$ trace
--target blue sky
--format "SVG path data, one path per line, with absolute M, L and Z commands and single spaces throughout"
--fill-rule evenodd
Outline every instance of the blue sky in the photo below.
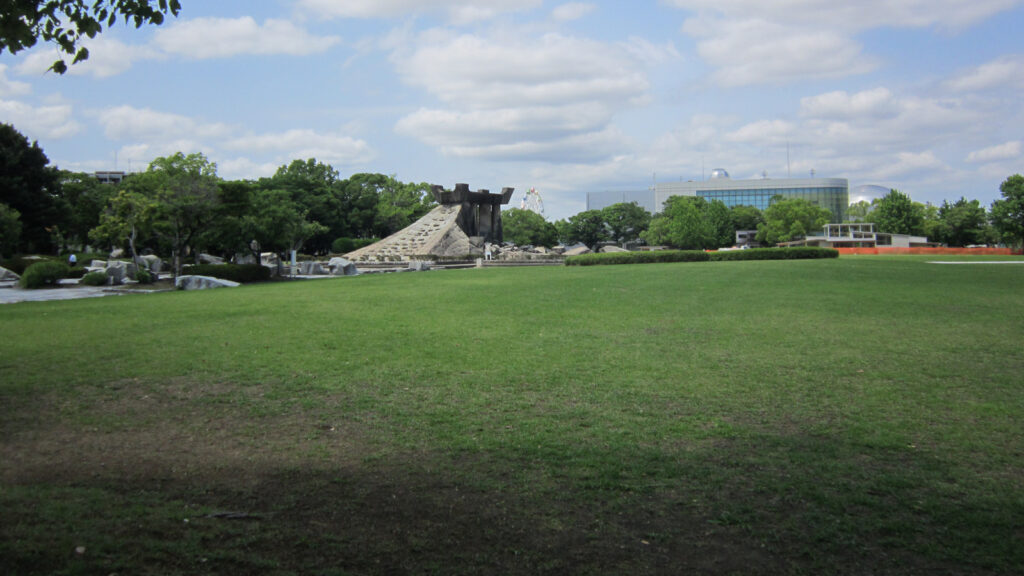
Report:
M 119 24 L 90 41 L 91 59 L 62 76 L 44 72 L 55 57 L 50 46 L 0 58 L 0 118 L 41 144 L 54 165 L 71 170 L 143 170 L 153 158 L 181 151 L 206 153 L 225 179 L 265 177 L 293 159 L 315 157 L 342 173 L 379 172 L 450 187 L 464 181 L 474 189 L 515 186 L 514 206 L 531 186 L 541 191 L 550 218 L 564 218 L 584 209 L 587 191 L 643 189 L 656 181 L 698 180 L 719 166 L 738 178 L 816 175 L 897 188 L 926 203 L 966 197 L 990 204 L 1007 175 L 1024 172 L 1024 0 L 774 0 L 670 0 L 643 2 L 550 2 L 538 0 L 356 0 L 184 1 L 180 16 L 159 27 L 136 29 Z

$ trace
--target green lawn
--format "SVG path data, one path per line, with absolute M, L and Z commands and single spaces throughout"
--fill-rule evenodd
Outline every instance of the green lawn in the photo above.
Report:
M 247 286 L 238 289 L 0 305 L 0 574 L 1021 574 L 1024 563 L 1024 265 L 934 265 L 925 258 L 844 256 L 837 260 L 699 263 L 443 271 Z

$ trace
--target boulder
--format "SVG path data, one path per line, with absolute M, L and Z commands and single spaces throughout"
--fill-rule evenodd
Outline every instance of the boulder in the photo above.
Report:
M 105 270 L 108 278 L 108 284 L 113 285 L 119 285 L 123 284 L 128 272 L 126 262 L 116 260 L 112 260 L 107 263 Z
M 112 250 L 109 255 L 109 258 L 114 259 L 122 257 L 124 254 L 124 250 L 120 248 L 119 248 Z
M 299 274 L 304 275 L 323 275 L 325 272 L 320 262 L 314 261 L 303 261 L 299 263 Z
M 431 269 L 432 262 L 428 261 L 420 260 L 413 260 L 409 262 L 408 269 L 410 271 L 427 271 Z
M 102 260 L 92 260 L 88 266 L 90 268 L 105 269 L 107 265 L 107 262 Z
M 603 253 L 614 253 L 627 252 L 629 251 L 618 246 L 612 245 L 601 247 L 600 252 Z
M 329 261 L 328 265 L 332 275 L 337 276 L 353 276 L 359 274 L 355 264 L 344 258 L 340 257 L 334 257 Z
M 11 281 L 16 281 L 20 279 L 19 275 L 8 269 L 0 267 L 0 281 L 6 282 Z
M 224 259 L 219 257 L 204 253 L 199 254 L 199 262 L 205 264 L 224 264 Z
M 563 254 L 566 256 L 572 256 L 577 255 L 588 254 L 592 252 L 588 247 L 584 246 L 579 246 L 566 250 Z
M 176 288 L 183 290 L 196 290 L 211 289 L 225 287 L 236 287 L 241 285 L 237 282 L 205 276 L 193 275 L 184 275 L 176 278 L 175 284 Z

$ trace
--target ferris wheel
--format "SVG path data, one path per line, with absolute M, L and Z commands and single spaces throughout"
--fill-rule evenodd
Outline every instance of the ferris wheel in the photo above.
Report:
M 535 188 L 531 187 L 521 200 L 520 208 L 526 210 L 532 211 L 543 216 L 544 214 L 544 205 L 543 200 L 540 194 Z

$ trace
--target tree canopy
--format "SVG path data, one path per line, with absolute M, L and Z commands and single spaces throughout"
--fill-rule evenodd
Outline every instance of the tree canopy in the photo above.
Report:
M 872 214 L 879 233 L 919 235 L 924 233 L 924 214 L 922 205 L 914 202 L 908 195 L 892 188 L 887 195 L 880 199 Z
M 63 206 L 58 197 L 57 192 L 59 186 L 57 170 L 49 166 L 49 160 L 37 142 L 29 143 L 28 139 L 9 124 L 0 124 L 0 202 L 19 212 L 22 230 L 17 246 L 19 250 L 30 252 L 54 252 L 59 246 L 59 227 L 64 222 Z
M 762 244 L 771 245 L 803 238 L 809 233 L 819 230 L 831 219 L 831 212 L 807 200 L 798 198 L 791 198 L 787 199 L 777 195 L 764 214 L 766 222 L 758 226 L 757 241 Z
M 620 244 L 638 239 L 642 233 L 649 227 L 652 217 L 650 213 L 633 201 L 632 203 L 618 203 L 606 207 L 601 210 L 610 238 Z
M 550 247 L 556 244 L 558 239 L 558 231 L 554 224 L 550 223 L 541 215 L 530 210 L 512 208 L 501 212 L 504 239 L 520 246 L 530 245 Z
M 1004 242 L 1019 247 L 1024 246 L 1024 176 L 1016 174 L 1009 177 L 1001 184 L 1000 188 L 1002 199 L 994 201 L 991 208 L 992 221 L 995 227 L 1002 235 Z
M 167 15 L 177 16 L 181 8 L 179 0 L 8 0 L 0 12 L 0 52 L 6 50 L 13 54 L 32 47 L 40 40 L 54 43 L 62 57 L 54 62 L 50 69 L 59 74 L 66 73 L 68 66 L 62 56 L 72 58 L 72 65 L 88 59 L 90 51 L 82 44 L 83 38 L 93 38 L 103 31 L 104 26 L 111 27 L 120 19 L 139 28 L 146 24 L 161 25 Z
M 715 249 L 731 245 L 735 238 L 731 211 L 720 200 L 709 201 L 699 196 L 672 196 L 665 203 L 663 211 L 654 217 L 648 230 L 641 237 L 650 245 L 666 245 L 681 249 Z

